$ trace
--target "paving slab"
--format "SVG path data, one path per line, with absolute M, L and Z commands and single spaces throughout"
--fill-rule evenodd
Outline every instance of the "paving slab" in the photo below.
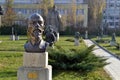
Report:
M 109 74 L 112 79 L 113 80 L 120 80 L 120 60 L 116 58 L 116 57 L 112 55 L 108 52 L 104 50 L 98 46 L 96 45 L 93 51 L 93 55 L 94 53 L 95 55 L 100 57 L 107 58 L 106 62 L 109 63 L 108 65 L 104 66 L 104 70 Z M 87 39 L 83 41 L 85 42 L 85 43 L 88 47 L 94 44 L 91 40 Z

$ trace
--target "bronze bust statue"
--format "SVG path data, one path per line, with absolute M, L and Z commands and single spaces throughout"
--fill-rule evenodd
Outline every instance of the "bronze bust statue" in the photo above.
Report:
M 41 52 L 45 52 L 48 45 L 49 44 L 42 39 L 42 35 L 44 30 L 44 21 L 41 15 L 37 13 L 35 13 L 31 15 L 28 20 L 28 30 L 27 28 L 28 41 L 24 46 L 26 52 L 39 52 L 37 53 Z
M 53 46 L 56 40 L 56 37 L 52 28 L 48 28 L 50 29 L 46 32 L 45 37 L 45 41 L 49 43 L 49 46 L 53 47 L 55 46 Z

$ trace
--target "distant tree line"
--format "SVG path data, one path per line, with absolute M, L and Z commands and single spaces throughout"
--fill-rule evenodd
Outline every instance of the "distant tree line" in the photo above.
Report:
M 84 34 L 85 30 L 88 30 L 88 33 L 91 34 L 97 34 L 99 33 L 101 28 L 102 18 L 103 14 L 102 16 L 103 10 L 104 10 L 106 5 L 105 4 L 105 0 L 86 0 L 86 2 L 88 5 L 88 26 L 84 27 L 83 26 L 83 20 L 82 22 L 83 17 L 81 16 L 79 16 L 80 21 L 78 20 L 77 20 L 76 16 L 77 18 L 76 13 L 77 8 L 76 1 L 74 0 L 72 0 L 72 3 L 70 5 L 70 9 L 68 14 L 64 16 L 62 16 L 62 23 L 65 25 L 61 27 L 61 34 L 74 34 L 75 31 L 79 31 L 79 32 Z M 7 27 L 7 28 L 14 25 L 14 26 L 18 24 L 16 24 L 14 22 L 17 18 L 17 16 L 18 18 L 17 13 L 15 13 L 13 9 L 14 3 L 13 5 L 14 0 L 6 0 L 5 4 L 5 8 L 4 15 L 2 17 L 2 29 L 3 27 Z M 45 21 L 45 25 L 46 23 L 46 21 L 47 17 L 46 19 L 48 12 L 48 10 L 53 7 L 54 3 L 54 0 L 43 0 L 40 4 L 40 9 L 42 10 L 42 14 L 41 14 L 43 17 Z M 108 33 L 112 32 L 109 29 Z

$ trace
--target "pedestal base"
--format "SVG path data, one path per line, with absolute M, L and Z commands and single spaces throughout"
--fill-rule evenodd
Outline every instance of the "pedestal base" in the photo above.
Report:
M 26 67 L 46 67 L 48 64 L 48 52 L 40 53 L 33 53 L 25 52 L 24 55 L 23 62 L 23 66 Z
M 46 68 L 30 68 L 24 67 L 20 67 L 17 74 L 18 78 L 18 80 L 52 80 L 52 68 L 49 64 Z
M 110 46 L 116 46 L 117 45 L 115 41 L 110 41 Z
M 15 35 L 11 35 L 10 38 L 10 40 L 15 41 Z
M 57 41 L 59 41 L 59 33 L 57 33 Z
M 74 44 L 75 46 L 79 46 L 79 39 L 74 39 Z
M 19 36 L 15 36 L 15 40 L 19 40 Z

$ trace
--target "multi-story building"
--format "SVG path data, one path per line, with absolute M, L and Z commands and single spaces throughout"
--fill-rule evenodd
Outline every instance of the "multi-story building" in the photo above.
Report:
M 115 28 L 120 27 L 120 0 L 106 0 L 106 8 L 104 12 L 103 13 L 103 23 L 108 24 L 108 28 Z
M 15 11 L 19 18 L 20 19 L 21 18 L 25 18 L 29 16 L 31 14 L 36 13 L 34 12 L 42 14 L 41 13 L 41 9 L 40 4 L 42 0 L 14 0 L 13 10 Z M 87 14 L 88 12 L 88 8 L 87 4 L 84 3 L 84 0 L 74 0 L 77 7 L 76 10 L 76 15 L 77 15 L 76 19 L 78 20 L 81 18 L 77 16 L 82 16 L 83 18 L 83 26 L 86 27 L 87 25 L 88 18 Z M 58 10 L 61 15 L 62 16 L 66 15 L 70 12 L 68 11 L 71 10 L 70 7 L 71 5 L 69 4 L 71 4 L 73 0 L 54 0 L 54 4 L 56 5 Z M 4 4 L 6 0 L 0 0 L 0 4 L 3 5 L 4 8 Z

